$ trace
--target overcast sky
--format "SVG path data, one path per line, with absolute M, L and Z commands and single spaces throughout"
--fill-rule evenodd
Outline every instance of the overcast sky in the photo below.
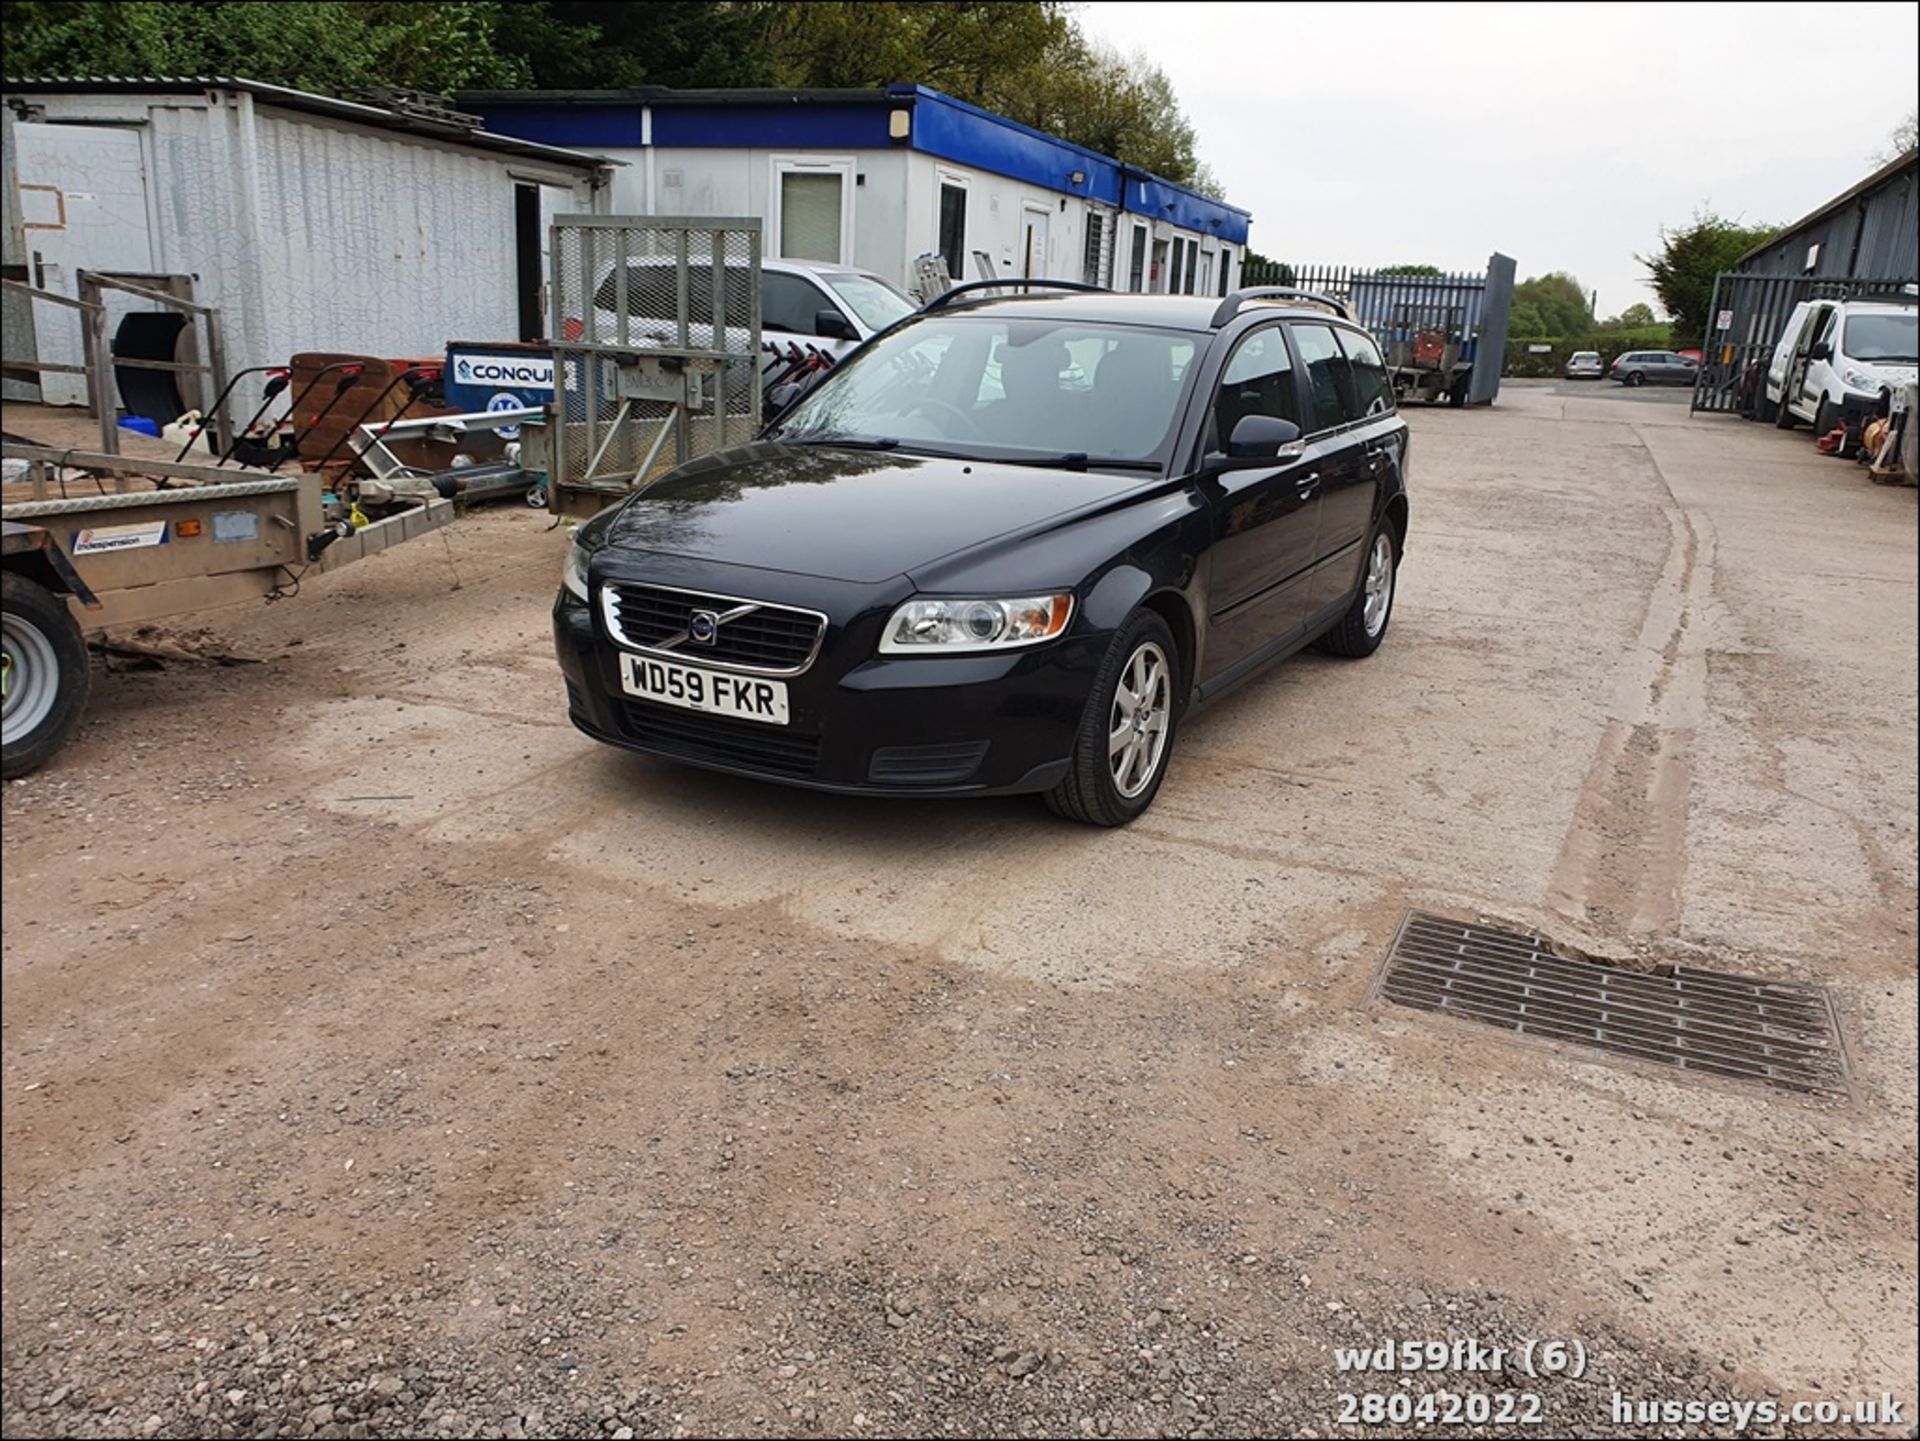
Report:
M 1496 248 L 1516 258 L 1521 278 L 1564 269 L 1598 292 L 1601 317 L 1653 297 L 1633 256 L 1656 246 L 1659 226 L 1685 222 L 1699 203 L 1746 222 L 1792 222 L 1863 178 L 1920 89 L 1920 8 L 1910 4 L 1661 4 L 1655 5 L 1225 4 L 1087 3 L 1078 10 L 1084 29 L 1128 52 L 1141 52 L 1166 71 L 1198 133 L 1200 151 L 1235 203 L 1253 211 L 1252 248 L 1295 263 L 1424 263 L 1477 272 Z

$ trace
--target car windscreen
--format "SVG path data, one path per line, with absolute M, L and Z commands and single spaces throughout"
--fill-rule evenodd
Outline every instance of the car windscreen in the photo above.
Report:
M 1198 342 L 1195 333 L 1069 320 L 983 315 L 932 315 L 897 329 L 833 372 L 782 421 L 776 433 L 791 438 L 830 436 L 894 441 L 909 448 L 919 445 L 936 452 L 998 458 L 1085 455 L 1088 463 L 1151 460 L 1169 444 Z
M 913 312 L 917 307 L 909 298 L 877 278 L 853 273 L 824 273 L 819 277 L 871 332 L 882 330 Z
M 1920 353 L 1920 317 L 1913 312 L 1901 313 L 1870 313 L 1850 315 L 1846 320 L 1842 350 L 1847 357 L 1858 361 L 1873 362 L 1915 363 Z

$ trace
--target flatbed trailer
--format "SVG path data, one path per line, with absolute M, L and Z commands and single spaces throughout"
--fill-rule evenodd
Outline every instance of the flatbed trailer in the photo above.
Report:
M 112 628 L 273 596 L 311 572 L 323 572 L 440 527 L 454 516 L 453 502 L 437 498 L 363 526 L 327 516 L 324 478 L 310 473 L 275 475 L 211 466 L 48 448 L 10 441 L 0 444 L 0 457 L 24 463 L 29 481 L 8 483 L 0 509 L 0 582 L 5 586 L 0 615 L 0 775 L 10 779 L 47 761 L 69 737 L 84 711 L 90 687 L 87 638 Z

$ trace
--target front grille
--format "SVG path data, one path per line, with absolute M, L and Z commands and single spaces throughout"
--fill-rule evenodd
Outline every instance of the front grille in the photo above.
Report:
M 869 780 L 875 783 L 905 786 L 929 786 L 963 782 L 976 772 L 988 749 L 989 741 L 933 745 L 882 747 L 873 751 L 869 768 Z
M 775 726 L 627 701 L 621 708 L 620 725 L 625 737 L 662 754 L 793 777 L 811 777 L 817 766 L 820 737 Z
M 696 611 L 707 611 L 722 616 L 747 604 L 758 608 L 721 624 L 711 645 L 683 639 L 666 652 L 693 664 L 719 664 L 770 673 L 792 673 L 804 670 L 815 656 L 824 626 L 824 618 L 814 612 L 650 585 L 609 584 L 605 614 L 614 640 L 634 647 L 657 649 L 676 636 L 684 636 Z

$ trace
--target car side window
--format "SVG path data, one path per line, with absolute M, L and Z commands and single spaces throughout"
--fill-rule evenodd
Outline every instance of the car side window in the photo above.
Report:
M 810 337 L 816 333 L 815 316 L 820 309 L 836 308 L 825 294 L 803 277 L 779 272 L 762 272 L 762 329 Z
M 1263 415 L 1301 424 L 1292 360 L 1279 326 L 1270 326 L 1245 336 L 1227 362 L 1215 396 L 1209 449 L 1222 449 L 1240 420 L 1248 415 Z
M 1337 332 L 1339 342 L 1346 355 L 1352 374 L 1356 400 L 1362 414 L 1369 417 L 1388 413 L 1394 409 L 1393 389 L 1380 352 L 1370 336 L 1344 329 Z
M 1356 396 L 1352 372 L 1330 326 L 1297 323 L 1293 328 L 1294 341 L 1309 382 L 1313 415 L 1307 430 L 1313 432 L 1334 428 L 1360 416 L 1363 412 Z

